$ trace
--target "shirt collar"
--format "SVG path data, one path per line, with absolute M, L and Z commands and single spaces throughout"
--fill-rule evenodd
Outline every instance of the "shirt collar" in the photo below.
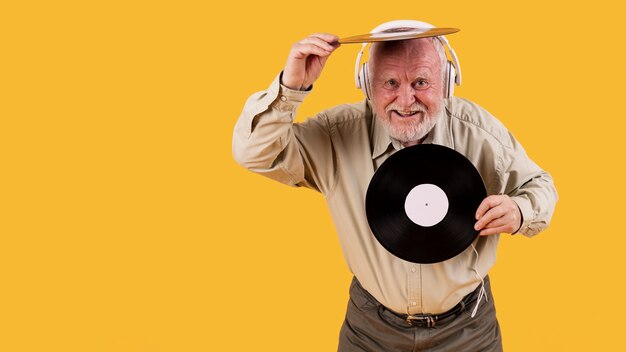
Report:
M 367 113 L 371 118 L 371 125 L 372 159 L 376 159 L 387 151 L 391 144 L 396 151 L 404 148 L 401 144 L 393 142 L 385 129 L 378 120 L 368 100 L 366 104 Z M 454 149 L 453 139 L 451 134 L 449 122 L 451 114 L 451 99 L 446 99 L 444 103 L 445 114 L 441 117 L 437 123 L 424 139 L 423 144 L 435 144 L 445 146 Z

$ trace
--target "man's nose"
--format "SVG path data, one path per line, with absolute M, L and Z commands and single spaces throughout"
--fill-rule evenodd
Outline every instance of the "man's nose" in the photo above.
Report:
M 409 108 L 417 99 L 415 93 L 415 89 L 410 85 L 403 85 L 399 90 L 397 100 L 400 105 L 404 108 Z

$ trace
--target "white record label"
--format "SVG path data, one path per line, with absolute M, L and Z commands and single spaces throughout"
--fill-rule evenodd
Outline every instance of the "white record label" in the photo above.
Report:
M 433 184 L 420 184 L 413 188 L 408 194 L 405 201 L 405 211 L 410 220 L 416 224 L 425 227 L 430 227 L 439 223 L 446 215 L 448 211 L 449 205 L 448 199 L 444 191 L 439 187 Z

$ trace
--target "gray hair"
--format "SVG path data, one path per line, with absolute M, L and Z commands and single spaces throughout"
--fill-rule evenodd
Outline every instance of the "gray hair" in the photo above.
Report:
M 431 37 L 431 39 L 434 45 L 438 55 L 440 59 L 440 67 L 442 75 L 442 80 L 445 78 L 445 74 L 447 62 L 448 61 L 445 50 L 442 41 L 439 37 Z

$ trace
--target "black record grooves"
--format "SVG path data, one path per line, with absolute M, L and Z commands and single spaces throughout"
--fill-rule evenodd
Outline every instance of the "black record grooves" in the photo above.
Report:
M 454 150 L 443 146 L 428 144 L 422 144 L 402 149 L 391 156 L 378 168 L 370 182 L 366 196 L 366 213 L 371 230 L 381 245 L 395 256 L 410 262 L 427 264 L 444 261 L 459 254 L 469 246 L 478 235 L 478 231 L 474 230 L 475 212 L 486 195 L 485 186 L 479 173 L 470 161 Z M 444 191 L 448 201 L 448 208 L 442 220 L 431 226 L 421 226 L 411 220 L 405 210 L 405 202 L 409 193 L 414 187 L 426 184 L 432 184 Z

